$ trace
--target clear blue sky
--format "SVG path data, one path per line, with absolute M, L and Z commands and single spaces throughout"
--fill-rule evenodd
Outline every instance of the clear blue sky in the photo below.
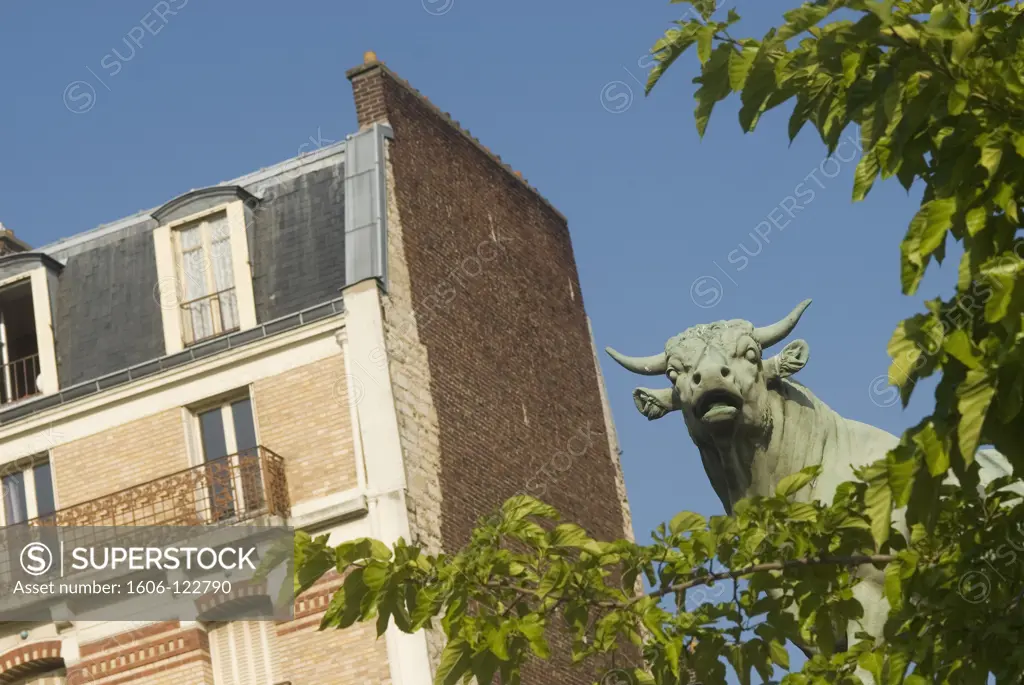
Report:
M 747 318 L 759 325 L 776 320 L 805 298 L 815 299 L 795 333 L 809 341 L 812 361 L 798 377 L 838 412 L 897 433 L 917 419 L 930 400 L 930 386 L 904 411 L 872 382 L 888 370 L 887 338 L 902 317 L 919 310 L 921 299 L 899 295 L 898 247 L 919 195 L 908 196 L 895 180 L 875 187 L 866 202 L 849 202 L 857 150 L 848 144 L 838 152 L 849 161 L 822 162 L 826 151 L 809 126 L 790 148 L 785 132 L 790 105 L 767 116 L 755 135 L 739 131 L 736 103 L 723 103 L 704 140 L 692 123 L 695 54 L 681 61 L 646 100 L 640 86 L 650 62 L 647 51 L 670 20 L 678 18 L 689 6 L 649 0 L 640 3 L 520 0 L 519 2 L 469 2 L 468 0 L 299 3 L 121 0 L 107 3 L 7 1 L 0 5 L 0 220 L 36 246 L 163 203 L 180 193 L 233 178 L 356 130 L 351 92 L 344 74 L 369 48 L 520 171 L 568 216 L 585 299 L 599 345 L 643 355 L 661 350 L 665 338 L 693 324 L 722 318 Z M 649 424 L 633 407 L 631 388 L 644 381 L 602 359 L 624 455 L 623 463 L 638 536 L 685 508 L 711 515 L 721 510 L 677 414 Z M 773 1 L 723 0 L 745 17 L 734 35 L 760 35 L 790 4 Z M 958 254 L 922 287 L 923 296 L 948 293 Z M 752 254 L 759 250 L 751 234 L 772 216 L 783 228 L 771 227 L 759 253 L 743 262 L 741 244 Z

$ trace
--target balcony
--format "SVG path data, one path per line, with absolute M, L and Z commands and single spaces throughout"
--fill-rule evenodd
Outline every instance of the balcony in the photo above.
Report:
M 18 525 L 37 526 L 111 527 L 116 526 L 197 526 L 248 522 L 266 516 L 289 517 L 290 507 L 283 458 L 263 446 L 231 455 L 107 495 L 61 509 L 52 514 L 34 519 Z
M 239 329 L 239 317 L 236 293 L 234 287 L 225 290 L 191 300 L 180 305 L 182 314 L 184 343 L 190 345 Z
M 38 540 L 53 550 L 61 543 L 75 548 L 108 545 L 116 541 L 119 546 L 152 544 L 161 546 L 184 539 L 194 540 L 199 526 L 215 537 L 235 524 L 262 525 L 271 524 L 270 517 L 288 518 L 290 514 L 284 459 L 265 447 L 256 447 L 65 508 L 48 515 L 0 528 L 0 599 L 9 599 L 16 582 L 37 582 L 25 569 L 23 555 L 27 545 Z M 30 597 L 25 602 L 41 601 L 46 598 Z M 140 526 L 152 526 L 156 528 L 133 529 Z
M 37 380 L 40 374 L 39 354 L 33 354 L 2 365 L 2 378 L 0 388 L 0 405 L 15 402 L 32 396 L 38 393 L 39 389 Z
M 40 390 L 38 381 L 41 371 L 39 342 L 37 338 L 31 280 L 23 279 L 0 289 L 0 405 L 11 404 L 38 394 Z

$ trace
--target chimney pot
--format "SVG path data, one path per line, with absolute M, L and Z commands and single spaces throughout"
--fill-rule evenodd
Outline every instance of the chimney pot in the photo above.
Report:
M 378 60 L 377 54 L 373 50 L 364 52 L 364 64 L 371 64 L 377 62 Z
M 22 252 L 31 250 L 31 246 L 17 238 L 12 230 L 8 229 L 0 221 L 0 256 Z

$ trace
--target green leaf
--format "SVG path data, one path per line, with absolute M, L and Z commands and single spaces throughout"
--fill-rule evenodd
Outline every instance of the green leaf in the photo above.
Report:
M 891 562 L 885 567 L 884 576 L 884 591 L 892 611 L 898 611 L 902 610 L 903 604 L 903 591 L 900 572 L 901 568 L 899 560 Z
M 988 216 L 988 212 L 985 207 L 976 207 L 969 210 L 966 214 L 966 225 L 968 233 L 971 237 L 975 236 L 985 228 Z
M 680 512 L 670 521 L 669 528 L 670 532 L 674 535 L 678 535 L 682 533 L 703 530 L 708 526 L 705 518 L 698 514 L 690 512 Z
M 552 507 L 529 495 L 515 495 L 502 505 L 502 512 L 504 521 L 509 523 L 519 521 L 531 516 L 553 520 L 558 518 L 558 512 Z
M 976 352 L 973 344 L 964 330 L 958 328 L 949 334 L 943 342 L 943 349 L 949 354 L 965 365 L 968 369 L 976 369 L 980 367 L 982 359 Z
M 919 462 L 913 455 L 889 454 L 886 461 L 888 485 L 893 498 L 893 506 L 901 507 L 906 505 L 910 497 Z
M 959 449 L 968 464 L 972 463 L 979 440 L 985 417 L 997 388 L 994 380 L 984 368 L 968 370 L 966 379 L 957 389 L 957 409 L 961 416 L 958 427 Z
M 545 637 L 545 625 L 540 617 L 536 615 L 531 615 L 524 618 L 518 625 L 518 630 L 528 641 L 531 651 L 538 657 L 542 659 L 546 659 L 550 657 L 550 648 Z
M 448 641 L 443 650 L 440 659 L 435 675 L 434 681 L 435 685 L 455 685 L 461 677 L 467 673 L 470 667 L 470 654 L 467 643 L 461 638 L 455 638 Z
M 873 538 L 879 547 L 889 539 L 891 523 L 892 493 L 887 478 L 887 473 L 884 469 L 868 471 L 873 474 L 869 481 L 865 496 L 866 512 L 870 518 Z
M 295 567 L 294 589 L 296 596 L 302 593 L 310 587 L 329 570 L 335 567 L 335 552 L 327 544 L 328 536 L 323 535 L 313 539 L 305 531 L 301 531 L 296 534 L 294 553 Z
M 961 114 L 965 109 L 970 93 L 970 87 L 966 82 L 958 81 L 949 93 L 947 107 L 949 114 L 955 116 Z
M 817 511 L 813 505 L 808 503 L 795 503 L 790 506 L 787 516 L 787 521 L 800 521 L 807 522 L 814 521 L 817 517 Z
M 831 8 L 824 4 L 804 4 L 799 7 L 788 11 L 782 14 L 787 23 L 780 27 L 776 35 L 777 40 L 785 41 L 806 31 L 817 24 L 831 12 Z
M 951 57 L 954 64 L 960 64 L 968 55 L 972 50 L 977 41 L 978 35 L 973 31 L 969 29 L 961 32 L 952 40 L 952 53 Z
M 873 675 L 875 683 L 882 683 L 882 672 L 884 661 L 883 652 L 862 652 L 858 658 L 858 665 Z
M 549 535 L 549 541 L 552 546 L 557 547 L 582 548 L 586 546 L 593 541 L 592 539 L 583 528 L 576 524 L 570 523 L 563 523 L 554 528 Z
M 758 53 L 758 44 L 744 46 L 741 51 L 731 50 L 729 56 L 729 76 L 730 86 L 733 91 L 741 91 L 747 79 L 752 64 Z
M 886 685 L 903 685 L 904 682 L 906 669 L 909 664 L 909 657 L 904 653 L 892 651 L 889 655 L 887 661 L 888 669 Z
M 1016 223 L 1018 220 L 1017 206 L 1014 198 L 1016 191 L 1015 187 L 1007 183 L 1002 183 L 999 187 L 992 199 L 994 203 L 1004 211 L 1006 215 Z
M 855 173 L 852 202 L 858 202 L 865 198 L 872 187 L 879 172 L 879 164 L 877 155 L 873 149 L 862 156 L 855 170 Z
M 650 52 L 655 60 L 655 64 L 649 74 L 645 88 L 645 92 L 649 93 L 660 79 L 664 73 L 696 40 L 696 31 L 702 27 L 698 22 L 683 23 L 677 28 L 669 29 L 663 38 L 656 42 Z
M 349 573 L 346 577 L 343 585 L 333 596 L 327 611 L 321 619 L 321 628 L 332 627 L 345 628 L 350 626 L 361 618 L 367 618 L 371 615 L 372 603 L 376 597 L 376 593 L 372 592 L 363 581 L 363 569 L 357 568 Z
M 763 45 L 752 63 L 749 75 L 741 92 L 741 100 L 742 106 L 739 113 L 740 127 L 746 132 L 753 130 L 767 100 L 776 90 L 778 86 L 775 73 L 775 69 L 765 50 Z
M 695 111 L 696 124 L 699 135 L 703 137 L 709 120 L 714 107 L 717 102 L 727 97 L 731 91 L 729 83 L 728 68 L 729 56 L 733 49 L 728 44 L 722 43 L 714 49 L 708 62 L 703 66 L 701 76 L 697 78 L 702 85 L 695 95 L 698 104 Z
M 1002 147 L 994 146 L 987 146 L 982 148 L 980 159 L 982 166 L 987 170 L 989 179 L 993 177 L 998 169 L 1003 155 Z
M 772 640 L 768 642 L 770 655 L 773 662 L 784 669 L 789 669 L 789 655 L 784 644 L 776 640 Z
M 560 596 L 564 588 L 571 578 L 572 574 L 572 569 L 563 559 L 556 559 L 552 564 L 538 584 L 537 591 L 537 595 L 542 599 L 551 595 Z
M 713 25 L 707 25 L 698 30 L 697 35 L 697 52 L 699 60 L 702 65 L 706 64 L 710 58 L 712 47 L 712 42 L 716 27 Z
M 1014 254 L 1004 253 L 982 266 L 981 271 L 990 286 L 990 293 L 985 305 L 985 320 L 991 324 L 1003 320 L 1008 314 L 1021 273 L 1024 268 L 1024 262 Z
M 887 346 L 887 352 L 893 361 L 889 369 L 888 378 L 889 384 L 902 389 L 910 381 L 922 352 L 921 345 L 911 335 L 911 331 L 915 322 L 911 320 L 902 321 L 894 332 Z
M 858 69 L 862 60 L 862 53 L 857 51 L 853 51 L 843 53 L 842 60 L 843 77 L 842 82 L 843 86 L 847 88 L 851 87 L 857 79 Z
M 796 473 L 791 474 L 781 479 L 776 488 L 776 495 L 780 497 L 789 497 L 808 485 L 820 472 L 820 467 L 808 467 Z
M 363 581 L 370 590 L 375 591 L 379 591 L 386 583 L 390 575 L 388 566 L 383 564 L 372 563 L 363 568 Z
M 952 218 L 956 210 L 956 197 L 945 198 L 932 200 L 924 204 L 921 210 L 924 214 L 924 222 L 920 239 L 920 252 L 924 255 L 930 254 L 938 248 L 952 224 Z
M 813 101 L 802 93 L 797 96 L 797 101 L 788 123 L 788 136 L 791 144 L 806 122 L 814 109 Z
M 511 628 L 511 623 L 505 621 L 496 629 L 492 629 L 487 632 L 487 644 L 492 653 L 500 660 L 505 661 L 509 660 L 508 643 L 508 639 Z
M 946 473 L 950 465 L 950 457 L 944 441 L 938 435 L 933 424 L 930 420 L 919 432 L 915 434 L 913 440 L 924 454 L 929 473 L 933 476 L 938 476 Z

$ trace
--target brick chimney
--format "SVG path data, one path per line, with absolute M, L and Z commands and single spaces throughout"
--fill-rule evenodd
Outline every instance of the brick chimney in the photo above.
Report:
M 383 78 L 386 67 L 379 61 L 375 51 L 366 51 L 363 57 L 363 64 L 348 70 L 345 74 L 352 84 L 358 124 L 361 129 L 371 126 L 374 122 L 382 122 L 387 120 L 387 116 Z
M 17 238 L 12 230 L 7 229 L 0 221 L 0 257 L 31 250 L 31 246 Z

